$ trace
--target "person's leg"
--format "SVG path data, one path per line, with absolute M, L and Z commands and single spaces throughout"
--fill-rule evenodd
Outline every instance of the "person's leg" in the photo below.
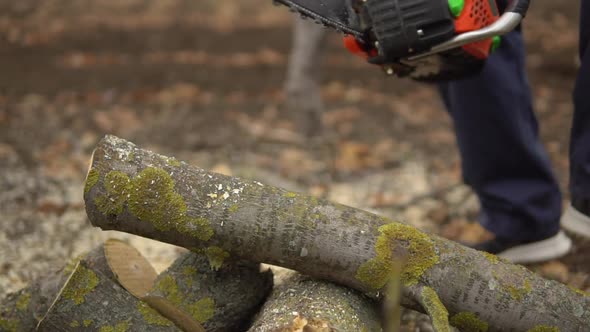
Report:
M 326 31 L 324 27 L 309 20 L 304 20 L 298 17 L 294 17 L 292 49 L 289 58 L 288 67 L 284 89 L 288 108 L 297 113 L 297 128 L 301 133 L 307 137 L 311 137 L 320 135 L 322 130 L 322 115 L 324 109 L 321 97 L 320 85 L 321 65 L 322 55 L 325 49 Z
M 564 228 L 577 234 L 590 237 L 590 191 L 590 69 L 590 2 L 581 0 L 580 39 L 580 52 L 581 66 L 578 73 L 573 95 L 574 107 L 574 113 L 570 145 L 570 189 L 572 204 L 565 213 L 562 222 Z
M 481 224 L 498 238 L 510 242 L 525 243 L 547 239 L 558 233 L 561 210 L 561 194 L 546 153 L 538 137 L 538 126 L 532 107 L 531 95 L 525 71 L 525 51 L 521 32 L 515 31 L 504 36 L 500 47 L 489 59 L 481 74 L 473 78 L 442 84 L 441 93 L 453 120 L 462 160 L 464 181 L 473 188 L 481 203 Z

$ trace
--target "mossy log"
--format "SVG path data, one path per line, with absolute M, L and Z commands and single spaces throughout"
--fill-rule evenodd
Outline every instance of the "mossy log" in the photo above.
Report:
M 308 277 L 295 274 L 274 288 L 269 298 L 266 302 L 249 331 L 254 332 L 328 331 L 381 331 L 379 314 L 376 302 L 366 297 L 360 292 L 324 281 L 314 280 Z
M 245 331 L 251 323 L 251 319 L 258 310 L 272 289 L 273 282 L 271 270 L 260 272 L 260 264 L 245 261 L 228 264 L 220 264 L 218 257 L 199 253 L 190 252 L 181 256 L 165 271 L 158 276 L 153 289 L 148 296 L 161 297 L 165 298 L 199 322 L 207 332 L 224 331 Z
M 320 279 L 326 279 L 365 292 L 376 294 L 384 289 L 397 260 L 402 256 L 406 258 L 401 277 L 404 288 L 402 302 L 405 306 L 426 312 L 437 313 L 434 326 L 444 326 L 449 319 L 456 324 L 467 324 L 461 317 L 472 317 L 475 324 L 487 327 L 489 331 L 526 331 L 540 326 L 562 331 L 585 331 L 590 324 L 590 296 L 556 282 L 546 280 L 524 268 L 501 260 L 494 256 L 473 250 L 437 236 L 423 233 L 412 227 L 371 213 L 256 182 L 216 174 L 140 148 L 129 142 L 109 135 L 100 142 L 95 150 L 86 182 L 84 197 L 88 216 L 93 225 L 109 230 L 118 230 L 194 249 L 215 250 L 219 259 L 246 259 L 290 268 Z
M 46 276 L 35 281 L 29 286 L 7 296 L 0 304 L 0 331 L 4 332 L 27 331 L 31 331 L 35 329 L 41 319 L 45 314 L 67 278 L 61 269 L 50 273 Z
M 81 260 L 73 262 L 65 272 L 72 270 L 71 273 L 65 273 L 68 277 L 44 317 L 39 323 L 37 331 L 89 331 L 112 332 L 139 331 L 180 331 L 173 323 L 163 317 L 145 303 L 135 297 L 120 286 L 108 265 L 104 252 L 104 247 L 100 246 L 92 251 Z
M 60 269 L 51 272 L 47 275 L 36 280 L 29 286 L 19 291 L 9 295 L 4 299 L 0 305 L 0 331 L 5 331 L 9 332 L 18 331 L 34 331 L 46 314 L 74 270 L 74 267 L 82 260 L 93 270 L 98 270 L 112 280 L 115 280 L 115 277 L 108 267 L 104 251 L 104 247 L 101 245 L 88 253 L 72 259 L 70 262 Z

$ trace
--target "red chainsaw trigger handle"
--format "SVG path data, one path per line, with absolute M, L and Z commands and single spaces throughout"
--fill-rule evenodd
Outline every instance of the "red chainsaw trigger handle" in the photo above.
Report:
M 367 50 L 367 45 L 357 40 L 354 36 L 350 35 L 343 36 L 344 45 L 349 52 L 366 60 L 370 57 L 377 55 L 377 50 L 373 48 Z
M 455 20 L 455 29 L 457 33 L 463 33 L 480 29 L 490 25 L 499 19 L 500 15 L 495 1 L 483 0 L 465 0 L 465 5 L 460 15 Z M 467 44 L 462 47 L 464 51 L 479 59 L 486 59 L 490 52 L 492 44 L 492 38 L 468 44 Z

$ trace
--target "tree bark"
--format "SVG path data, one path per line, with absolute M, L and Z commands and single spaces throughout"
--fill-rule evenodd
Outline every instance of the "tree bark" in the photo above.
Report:
M 251 319 L 258 310 L 272 289 L 272 271 L 261 272 L 259 263 L 241 262 L 222 263 L 223 252 L 213 252 L 201 254 L 190 252 L 178 258 L 171 267 L 158 276 L 153 289 L 148 296 L 152 296 L 165 298 L 190 315 L 197 321 L 202 324 L 205 330 L 209 332 L 220 331 L 245 331 L 251 323 Z
M 109 230 L 119 230 L 193 249 L 218 247 L 228 253 L 228 258 L 238 258 L 287 267 L 315 277 L 329 280 L 365 292 L 376 294 L 384 289 L 395 262 L 402 257 L 406 258 L 401 277 L 404 288 L 402 303 L 408 307 L 431 313 L 439 313 L 433 319 L 436 326 L 444 326 L 447 320 L 461 325 L 468 316 L 471 324 L 486 325 L 489 331 L 525 331 L 537 327 L 557 328 L 563 331 L 585 331 L 590 324 L 590 297 L 556 282 L 546 280 L 523 267 L 505 262 L 492 255 L 482 253 L 437 236 L 423 233 L 410 226 L 360 210 L 251 181 L 215 174 L 139 148 L 131 143 L 113 136 L 106 136 L 98 145 L 94 152 L 84 195 L 87 213 L 93 225 Z
M 180 331 L 172 322 L 163 317 L 145 303 L 135 297 L 120 286 L 108 265 L 104 252 L 104 247 L 100 246 L 77 263 L 42 320 L 38 326 L 37 331 L 94 331 L 107 332 L 130 331 Z
M 274 288 L 270 297 L 266 302 L 249 331 L 254 332 L 272 332 L 279 331 L 283 332 L 298 331 L 381 331 L 378 309 L 377 303 L 354 290 L 323 281 L 314 280 L 307 277 L 295 274 L 278 286 Z

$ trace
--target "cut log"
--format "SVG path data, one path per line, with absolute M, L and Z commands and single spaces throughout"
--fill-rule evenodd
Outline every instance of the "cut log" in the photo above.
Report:
M 44 278 L 37 280 L 27 287 L 17 292 L 8 295 L 0 304 L 0 331 L 12 332 L 21 331 L 31 331 L 35 329 L 39 322 L 46 312 L 68 276 L 64 275 L 62 269 L 51 273 Z
M 91 252 L 83 259 L 77 263 L 45 315 L 38 325 L 38 331 L 98 331 L 103 332 L 128 331 L 180 331 L 172 322 L 164 318 L 157 312 L 125 290 L 117 283 L 114 275 L 108 265 L 104 252 L 104 247 L 100 246 Z
M 354 290 L 323 281 L 313 280 L 308 277 L 295 274 L 273 290 L 271 295 L 264 305 L 249 332 L 286 332 L 309 331 L 381 331 L 380 321 L 377 303 Z
M 460 324 L 456 317 L 470 317 L 489 326 L 489 331 L 524 331 L 540 326 L 568 331 L 585 331 L 590 324 L 590 297 L 557 282 L 546 280 L 523 267 L 503 261 L 494 256 L 473 250 L 434 235 L 426 234 L 412 227 L 371 213 L 256 182 L 215 174 L 139 148 L 131 143 L 113 136 L 106 136 L 98 145 L 94 152 L 84 197 L 88 216 L 93 225 L 109 230 L 118 230 L 182 246 L 186 248 L 218 251 L 217 258 L 242 259 L 282 266 L 319 278 L 326 279 L 365 292 L 376 293 L 383 290 L 393 269 L 393 263 L 403 256 L 407 258 L 401 275 L 404 287 L 402 303 L 408 307 L 445 316 L 448 309 L 449 317 L 438 317 L 438 327 L 449 321 Z M 431 307 L 440 303 L 446 309 Z M 427 298 L 434 294 L 441 300 Z
M 51 272 L 47 275 L 34 281 L 30 286 L 7 296 L 2 302 L 0 306 L 0 331 L 30 331 L 35 329 L 47 312 L 65 283 L 68 279 L 79 261 L 83 259 L 94 268 L 102 270 L 107 274 L 106 262 L 102 248 L 102 245 L 89 253 L 75 258 L 69 263 L 61 269 Z
M 209 332 L 220 331 L 245 331 L 251 323 L 251 319 L 258 310 L 272 289 L 272 272 L 268 270 L 261 273 L 259 264 L 247 262 L 233 262 L 229 264 L 221 263 L 223 253 L 210 250 L 210 255 L 190 252 L 178 258 L 172 266 L 158 276 L 153 290 L 148 297 L 164 298 L 181 309 L 203 325 L 204 329 Z

